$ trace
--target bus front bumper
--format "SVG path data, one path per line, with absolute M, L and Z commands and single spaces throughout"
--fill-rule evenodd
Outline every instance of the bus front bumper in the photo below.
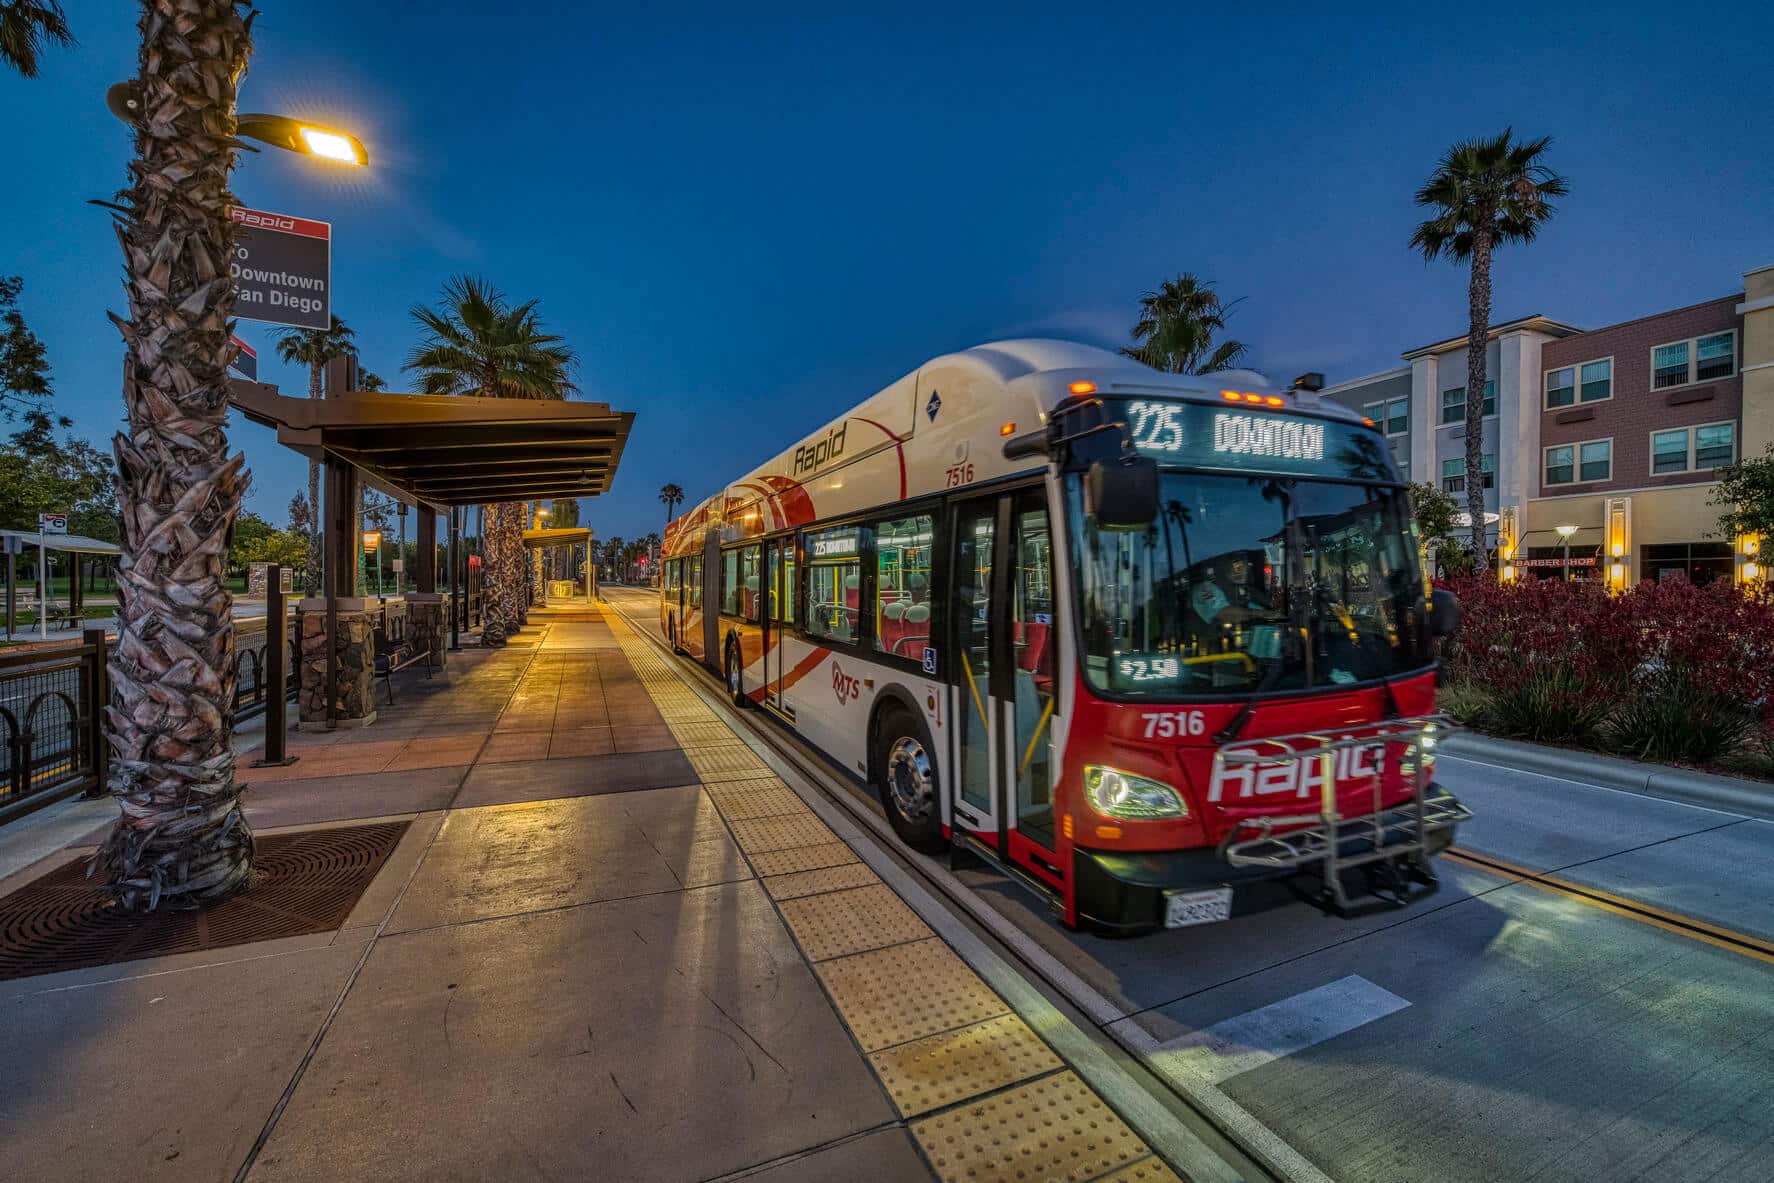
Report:
M 1241 822 L 1218 848 L 1152 852 L 1116 852 L 1074 848 L 1074 871 L 1079 917 L 1111 930 L 1136 932 L 1164 926 L 1169 893 L 1227 887 L 1239 887 L 1293 876 L 1304 871 L 1321 871 L 1330 849 L 1330 829 L 1314 817 L 1269 819 L 1279 834 L 1250 821 Z M 1375 814 L 1341 820 L 1336 827 L 1336 860 L 1343 869 L 1400 859 L 1425 860 L 1452 846 L 1456 824 L 1471 817 L 1470 811 L 1445 789 L 1432 785 L 1423 800 L 1422 845 L 1416 843 L 1417 817 L 1415 801 Z

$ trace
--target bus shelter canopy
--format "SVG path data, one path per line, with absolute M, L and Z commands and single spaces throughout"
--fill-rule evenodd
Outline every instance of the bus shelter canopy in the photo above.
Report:
M 525 530 L 522 536 L 524 547 L 531 549 L 537 549 L 557 546 L 574 545 L 589 543 L 592 537 L 592 531 L 587 527 L 559 527 L 557 528 L 541 528 Z
M 40 534 L 36 532 L 13 530 L 0 530 L 0 537 L 19 538 L 28 549 L 42 547 L 49 550 L 85 554 L 117 555 L 122 552 L 117 544 L 78 535 L 66 534 Z
M 358 470 L 369 483 L 403 500 L 440 509 L 479 503 L 597 496 L 608 492 L 633 422 L 633 412 L 613 411 L 607 403 L 358 392 L 318 400 L 280 396 L 274 386 L 236 379 L 231 384 L 230 403 L 250 420 L 275 429 L 279 442 L 315 460 L 343 462 Z

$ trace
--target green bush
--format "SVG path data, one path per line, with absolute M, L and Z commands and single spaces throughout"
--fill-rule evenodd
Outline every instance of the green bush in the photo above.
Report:
M 1579 743 L 1591 740 L 1616 706 L 1610 696 L 1597 693 L 1596 681 L 1568 664 L 1540 665 L 1505 685 L 1492 688 L 1483 715 L 1495 730 L 1508 735 L 1540 742 Z
M 1634 687 L 1634 693 L 1611 713 L 1602 732 L 1609 750 L 1638 759 L 1663 763 L 1704 764 L 1714 762 L 1739 751 L 1758 731 L 1757 712 L 1740 698 L 1704 687 L 1704 679 L 1687 670 L 1667 668 L 1642 676 Z

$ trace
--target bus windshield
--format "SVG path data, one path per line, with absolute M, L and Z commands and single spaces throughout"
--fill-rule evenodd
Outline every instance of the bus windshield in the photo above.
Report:
M 1285 475 L 1223 475 L 1168 469 L 1162 471 L 1160 516 L 1146 531 L 1100 531 L 1085 510 L 1081 476 L 1068 475 L 1068 502 L 1085 676 L 1093 688 L 1119 695 L 1155 698 L 1331 688 L 1357 684 L 1421 668 L 1429 661 L 1423 618 L 1425 594 L 1408 491 L 1394 484 L 1317 480 Z

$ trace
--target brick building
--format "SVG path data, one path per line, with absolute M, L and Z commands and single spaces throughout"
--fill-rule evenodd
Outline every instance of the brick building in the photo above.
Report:
M 1716 537 L 1718 508 L 1709 504 L 1718 468 L 1774 445 L 1774 266 L 1746 272 L 1742 292 L 1588 331 L 1540 315 L 1502 322 L 1488 330 L 1484 451 L 1487 511 L 1515 523 L 1518 571 L 1524 574 L 1563 575 L 1567 536 L 1573 574 L 1605 576 L 1620 584 L 1677 576 L 1701 580 L 1730 575 L 1741 558 L 1730 539 Z M 1407 366 L 1330 386 L 1324 393 L 1387 426 L 1395 454 L 1412 480 L 1435 484 L 1464 501 L 1466 338 L 1462 336 L 1404 352 Z

